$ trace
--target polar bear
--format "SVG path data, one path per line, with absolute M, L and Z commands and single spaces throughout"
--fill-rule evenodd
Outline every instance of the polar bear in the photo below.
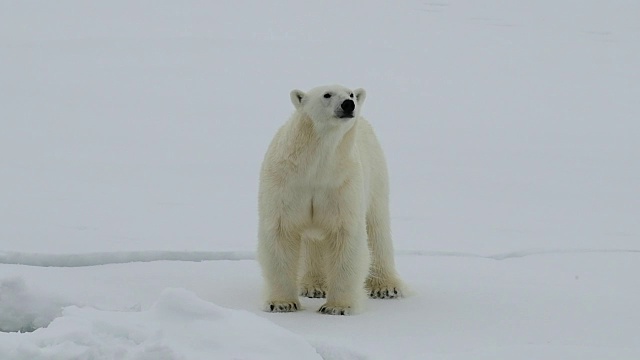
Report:
M 383 152 L 371 126 L 359 113 L 366 96 L 365 89 L 352 90 L 339 85 L 317 87 L 307 92 L 292 90 L 290 95 L 295 111 L 289 120 L 278 130 L 267 151 L 261 168 L 259 192 L 258 258 L 266 285 L 266 301 L 264 310 L 270 312 L 289 312 L 301 309 L 298 296 L 327 299 L 318 311 L 325 314 L 347 315 L 359 312 L 366 292 L 373 298 L 398 298 L 403 296 L 403 285 L 395 269 L 388 205 L 389 191 L 387 167 Z

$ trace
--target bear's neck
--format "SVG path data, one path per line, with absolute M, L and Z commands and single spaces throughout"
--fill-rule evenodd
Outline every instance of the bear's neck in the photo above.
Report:
M 351 127 L 341 126 L 329 126 L 318 128 L 311 119 L 307 115 L 301 114 L 295 123 L 292 129 L 294 133 L 292 151 L 293 158 L 299 159 L 302 164 L 312 164 L 316 166 L 328 165 L 341 160 L 352 155 L 355 142 L 356 128 L 356 118 Z

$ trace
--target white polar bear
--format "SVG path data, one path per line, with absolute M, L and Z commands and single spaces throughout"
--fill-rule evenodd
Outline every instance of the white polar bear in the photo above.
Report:
M 290 95 L 295 111 L 291 118 L 277 132 L 268 149 L 261 168 L 259 198 L 258 258 L 266 284 L 266 299 L 265 310 L 271 312 L 286 312 L 300 310 L 298 295 L 310 297 L 326 297 L 327 301 L 318 311 L 325 314 L 346 315 L 359 312 L 366 290 L 372 298 L 398 298 L 403 296 L 403 286 L 395 270 L 388 205 L 389 191 L 387 168 L 383 152 L 371 126 L 359 113 L 366 96 L 365 89 L 352 90 L 338 85 L 313 88 L 307 93 L 294 89 Z M 298 280 L 298 269 L 302 275 Z

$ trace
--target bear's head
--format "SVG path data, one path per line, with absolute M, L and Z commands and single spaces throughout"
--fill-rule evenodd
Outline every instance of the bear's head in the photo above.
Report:
M 360 88 L 352 90 L 340 85 L 333 85 L 329 86 L 323 86 L 312 89 L 306 93 L 300 90 L 292 90 L 290 94 L 291 100 L 296 110 L 309 116 L 317 125 L 326 126 L 332 124 L 339 125 L 353 122 L 352 120 L 358 117 L 362 105 L 366 97 L 366 93 L 364 89 Z

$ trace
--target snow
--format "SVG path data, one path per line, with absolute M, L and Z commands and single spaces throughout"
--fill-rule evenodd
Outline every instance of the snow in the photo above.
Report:
M 32 331 L 46 326 L 54 319 L 60 315 L 64 303 L 46 294 L 36 294 L 27 290 L 26 284 L 22 278 L 18 277 L 0 279 L 0 332 L 23 332 Z
M 170 303 L 176 307 L 174 325 L 189 323 L 193 317 L 188 314 L 210 304 L 214 314 L 222 312 L 219 307 L 243 312 L 242 320 L 233 321 L 236 326 L 254 327 L 248 312 L 301 336 L 325 359 L 420 359 L 426 356 L 436 359 L 475 359 L 479 358 L 558 359 L 637 359 L 640 354 L 637 339 L 640 332 L 640 313 L 635 309 L 640 301 L 637 276 L 639 266 L 636 253 L 593 253 L 557 253 L 537 254 L 500 260 L 479 257 L 398 255 L 399 270 L 415 292 L 414 296 L 396 301 L 368 300 L 365 313 L 350 317 L 323 316 L 315 312 L 322 303 L 321 299 L 301 299 L 304 310 L 290 314 L 268 314 L 260 311 L 261 280 L 257 263 L 253 260 L 192 262 L 164 261 L 83 267 L 39 267 L 19 265 L 3 265 L 0 269 L 0 278 L 22 278 L 32 296 L 48 301 L 55 297 L 75 311 L 86 309 L 95 316 L 81 315 L 91 323 L 95 317 L 108 317 L 126 329 L 138 321 L 139 312 L 152 311 L 167 289 L 183 289 L 180 293 L 189 292 L 188 296 L 173 298 Z M 192 349 L 186 339 L 166 335 L 161 342 L 179 355 L 182 349 Z M 24 345 L 33 349 L 41 345 L 27 334 L 0 334 L 0 344 L 18 344 L 13 338 L 24 336 Z M 208 333 L 185 331 L 190 337 L 215 344 L 225 336 L 214 332 Z M 37 331 L 48 331 L 50 343 L 63 342 L 64 335 L 51 327 L 66 316 L 66 311 L 48 327 Z M 105 335 L 92 328 L 80 332 L 85 340 L 100 344 Z M 144 335 L 161 327 L 151 320 L 145 322 Z M 248 336 L 242 340 L 251 344 L 255 336 Z M 142 351 L 132 343 L 129 352 Z M 116 312 L 120 317 L 102 316 Z
M 0 358 L 86 359 L 115 356 L 160 359 L 225 358 L 223 351 L 241 351 L 234 356 L 251 359 L 250 348 L 268 358 L 381 359 L 640 359 L 640 288 L 637 277 L 640 272 L 640 190 L 640 121 L 640 2 L 619 0 L 508 2 L 501 1 L 289 2 L 112 1 L 100 3 L 67 0 L 7 2 L 0 5 L 0 332 Z M 385 149 L 391 173 L 392 225 L 400 272 L 416 295 L 397 301 L 369 300 L 364 314 L 347 318 L 321 316 L 313 312 L 322 302 L 303 298 L 304 311 L 293 314 L 260 313 L 260 274 L 255 259 L 257 175 L 270 137 L 292 111 L 288 91 L 330 83 L 368 89 L 363 113 L 374 125 Z M 280 335 L 278 345 L 262 343 Z
M 229 310 L 201 300 L 192 293 L 182 289 L 165 289 L 149 310 L 138 312 L 106 311 L 89 308 L 67 307 L 48 327 L 26 334 L 8 334 L 0 339 L 0 359 L 150 359 L 158 360 L 187 359 L 237 359 L 241 358 L 256 359 L 321 359 L 313 347 L 301 337 L 266 320 L 245 311 Z

